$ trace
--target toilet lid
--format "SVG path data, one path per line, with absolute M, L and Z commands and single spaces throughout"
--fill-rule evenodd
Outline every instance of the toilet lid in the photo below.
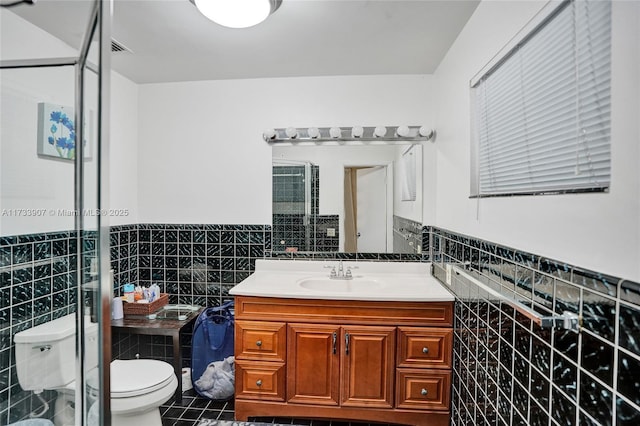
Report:
M 115 360 L 111 362 L 110 368 L 111 398 L 121 398 L 130 397 L 152 392 L 165 386 L 172 378 L 174 374 L 173 366 L 165 362 L 156 360 L 137 360 Z

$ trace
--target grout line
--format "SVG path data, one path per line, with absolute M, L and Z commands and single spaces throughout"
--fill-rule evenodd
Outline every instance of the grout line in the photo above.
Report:
M 617 293 L 618 297 L 616 303 L 616 319 L 614 329 L 614 344 L 613 374 L 613 380 L 612 385 L 614 389 L 612 395 L 613 402 L 612 413 L 612 426 L 616 426 L 618 417 L 617 410 L 618 406 L 617 401 L 619 397 L 618 388 L 618 379 L 619 359 L 620 351 L 623 350 L 625 354 L 627 351 L 619 346 L 620 328 L 620 286 L 619 284 Z
M 581 386 L 582 380 L 582 376 L 585 371 L 582 367 L 582 348 L 583 334 L 578 332 L 578 348 L 577 359 L 578 367 L 576 373 L 576 403 L 577 407 L 576 411 L 575 424 L 578 425 L 580 421 L 580 404 L 582 391 Z M 578 314 L 580 318 L 585 318 L 583 317 L 584 295 L 584 290 L 582 287 L 579 291 L 579 310 Z

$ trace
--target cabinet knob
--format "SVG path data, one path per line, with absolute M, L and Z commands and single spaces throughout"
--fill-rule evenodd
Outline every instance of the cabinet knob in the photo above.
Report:
M 424 353 L 422 354 L 427 354 L 429 351 L 428 347 L 423 347 L 422 352 Z
M 259 378 L 256 382 L 256 384 L 258 387 L 262 386 L 262 380 L 260 379 Z
M 427 389 L 423 389 L 425 388 L 421 389 L 421 395 L 426 396 L 428 393 Z
M 260 347 L 262 346 L 262 342 L 263 341 L 259 340 L 256 342 L 256 346 Z

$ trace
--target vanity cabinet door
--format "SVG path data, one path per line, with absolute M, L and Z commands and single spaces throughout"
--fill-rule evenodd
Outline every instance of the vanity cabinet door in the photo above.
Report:
M 334 325 L 310 324 L 289 324 L 287 340 L 287 402 L 292 403 L 298 403 L 324 405 L 339 405 L 339 392 L 340 328 Z
M 342 330 L 342 341 L 343 345 L 342 354 L 342 406 L 359 407 L 393 408 L 393 393 L 395 365 L 395 327 L 363 326 L 345 326 Z

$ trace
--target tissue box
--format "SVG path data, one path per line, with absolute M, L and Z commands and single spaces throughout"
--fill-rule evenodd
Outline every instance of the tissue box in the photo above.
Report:
M 130 303 L 124 302 L 123 306 L 124 316 L 145 316 L 155 312 L 164 306 L 168 304 L 168 293 L 161 293 L 159 299 L 156 300 L 150 303 Z

